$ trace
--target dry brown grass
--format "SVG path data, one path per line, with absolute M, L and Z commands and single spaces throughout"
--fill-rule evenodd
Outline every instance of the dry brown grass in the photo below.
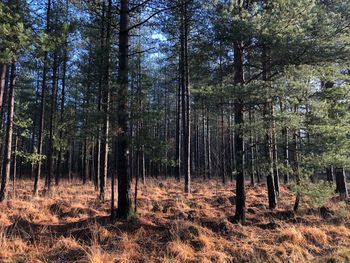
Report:
M 66 182 L 55 188 L 50 196 L 31 198 L 32 182 L 19 180 L 15 198 L 10 198 L 7 202 L 0 204 L 0 262 L 89 262 L 93 263 L 116 262 L 251 262 L 350 262 L 350 225 L 348 221 L 350 215 L 346 205 L 333 200 L 328 205 L 334 216 L 325 220 L 316 208 L 302 207 L 299 214 L 290 213 L 293 204 L 294 196 L 286 187 L 282 187 L 279 208 L 272 212 L 267 209 L 267 195 L 264 185 L 247 188 L 247 225 L 232 224 L 228 219 L 234 214 L 234 187 L 232 183 L 224 186 L 215 181 L 204 182 L 198 181 L 193 182 L 193 192 L 189 195 L 183 194 L 183 185 L 169 179 L 160 183 L 149 179 L 146 186 L 140 185 L 138 217 L 130 221 L 119 221 L 113 224 L 109 223 L 109 200 L 102 202 L 97 198 L 97 194 L 91 184 L 81 185 L 78 181 L 70 185 Z M 277 226 L 272 229 L 264 229 L 270 225 Z

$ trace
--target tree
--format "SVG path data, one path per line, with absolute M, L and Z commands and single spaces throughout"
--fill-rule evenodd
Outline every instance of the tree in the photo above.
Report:
M 42 84 L 40 108 L 40 122 L 39 127 L 38 142 L 37 153 L 40 157 L 41 156 L 43 152 L 44 129 L 45 119 L 45 106 L 47 83 L 48 58 L 48 51 L 44 51 L 42 80 Z M 34 188 L 33 192 L 34 196 L 38 196 L 39 186 L 39 181 L 41 177 L 42 169 L 42 160 L 40 159 L 37 165 L 34 182 Z M 46 22 L 46 34 L 50 33 L 51 6 L 51 0 L 47 0 Z
M 129 55 L 129 0 L 122 0 L 120 8 L 120 20 L 119 43 L 119 62 L 118 81 L 119 85 L 118 94 L 118 128 L 117 161 L 118 189 L 118 206 L 117 217 L 126 218 L 129 216 L 131 209 L 130 186 L 130 178 L 128 166 L 128 156 L 129 152 L 128 147 L 129 147 L 127 135 L 128 127 L 127 121 L 128 115 L 127 105 L 128 91 L 128 75 L 129 69 L 128 65 Z
M 0 202 L 1 202 L 7 199 L 7 187 L 10 176 L 10 171 L 12 152 L 12 146 L 13 128 L 14 106 L 15 93 L 16 83 L 16 62 L 17 61 L 13 60 L 11 66 L 11 73 L 9 90 L 8 95 L 8 118 L 6 130 L 6 138 L 4 143 L 5 147 L 2 168 L 2 177 L 0 193 Z

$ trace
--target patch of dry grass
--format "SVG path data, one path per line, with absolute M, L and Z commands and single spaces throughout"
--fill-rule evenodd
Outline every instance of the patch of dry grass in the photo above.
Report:
M 266 186 L 260 185 L 255 188 L 247 187 L 247 225 L 243 226 L 230 223 L 227 219 L 234 214 L 234 184 L 230 183 L 224 186 L 216 181 L 194 181 L 191 195 L 184 194 L 182 185 L 173 180 L 167 180 L 160 183 L 149 179 L 146 185 L 141 185 L 139 191 L 139 217 L 131 222 L 119 221 L 111 225 L 108 218 L 110 204 L 108 199 L 103 202 L 98 199 L 98 195 L 91 184 L 81 185 L 78 181 L 71 184 L 63 181 L 61 186 L 54 187 L 51 195 L 32 198 L 31 193 L 32 182 L 19 180 L 15 199 L 11 199 L 0 205 L 0 262 L 89 262 L 93 263 L 108 262 L 274 262 L 312 262 L 316 261 L 343 262 L 350 262 L 350 226 L 346 219 L 349 215 L 345 205 L 331 201 L 328 206 L 335 216 L 326 220 L 315 210 L 303 206 L 300 214 L 284 217 L 279 216 L 292 207 L 294 196 L 287 188 L 282 186 L 278 209 L 272 213 L 268 212 Z M 280 227 L 270 230 L 259 226 L 274 222 Z M 105 196 L 111 196 L 108 188 Z
M 294 227 L 288 227 L 281 230 L 279 235 L 278 236 L 277 242 L 287 242 L 292 244 L 295 245 L 302 246 L 305 241 L 305 240 L 300 230 Z

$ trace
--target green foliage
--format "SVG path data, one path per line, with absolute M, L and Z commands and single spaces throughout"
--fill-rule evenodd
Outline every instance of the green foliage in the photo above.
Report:
M 292 186 L 292 190 L 300 194 L 305 197 L 305 196 L 308 197 L 303 199 L 308 203 L 313 206 L 320 206 L 325 205 L 328 200 L 333 196 L 334 196 L 335 190 L 334 186 L 326 182 L 322 181 L 315 183 L 310 182 L 310 180 L 301 180 L 303 181 L 299 185 L 295 184 Z
M 17 54 L 29 44 L 29 35 L 30 31 L 24 27 L 23 18 L 20 12 L 20 7 L 18 3 L 16 4 L 7 5 L 3 3 L 0 3 L 0 33 L 1 37 L 0 42 L 1 49 L 0 50 L 0 61 L 10 63 L 17 55 Z

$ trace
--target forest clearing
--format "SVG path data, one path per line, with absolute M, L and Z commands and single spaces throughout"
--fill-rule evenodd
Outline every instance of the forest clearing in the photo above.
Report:
M 350 202 L 349 197 L 350 153 L 350 1 L 337 0 L 48 0 L 0 0 L 0 262 L 101 262 L 292 262 L 350 262 Z
M 101 202 L 96 196 L 91 183 L 83 186 L 78 182 L 69 183 L 65 182 L 54 190 L 54 195 L 43 198 L 31 198 L 31 185 L 29 181 L 22 182 L 16 192 L 16 198 L 1 206 L 0 221 L 1 225 L 0 256 L 4 262 L 89 262 L 93 263 L 104 262 L 348 262 L 350 258 L 349 242 L 350 238 L 349 209 L 336 198 L 329 201 L 323 209 L 304 204 L 297 213 L 292 212 L 294 196 L 286 187 L 281 189 L 279 208 L 273 211 L 267 209 L 267 195 L 264 184 L 247 188 L 247 224 L 243 226 L 229 222 L 233 212 L 234 198 L 233 183 L 225 185 L 216 181 L 194 181 L 192 194 L 186 195 L 176 181 L 170 179 L 161 181 L 152 179 L 144 186 L 140 187 L 138 206 L 138 213 L 127 221 L 123 220 L 112 224 L 110 220 L 110 202 Z

